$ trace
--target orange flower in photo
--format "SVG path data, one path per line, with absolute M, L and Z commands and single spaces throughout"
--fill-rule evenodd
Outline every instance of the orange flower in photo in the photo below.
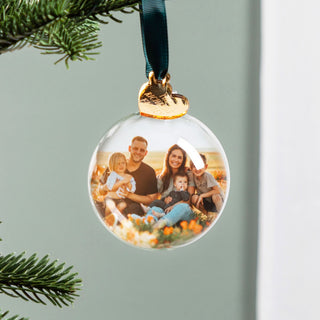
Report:
M 138 225 L 140 225 L 140 219 L 136 218 L 138 219 L 135 219 L 135 223 Z
M 128 231 L 127 234 L 127 239 L 128 241 L 132 241 L 134 239 L 135 235 L 132 231 Z
M 93 199 L 96 200 L 97 200 L 97 199 L 99 195 L 97 189 L 94 189 L 91 194 Z
M 184 231 L 185 230 L 188 228 L 188 222 L 187 221 L 182 221 L 180 224 L 180 225 Z
M 148 224 L 149 223 L 153 222 L 154 218 L 152 216 L 148 216 L 147 219 Z
M 115 218 L 113 214 L 109 214 L 109 215 L 105 217 L 105 223 L 109 226 L 113 226 L 115 222 Z
M 150 242 L 151 245 L 157 245 L 159 241 L 158 240 L 157 238 L 153 238 L 155 239 L 151 239 Z
M 193 230 L 194 226 L 195 228 L 196 222 L 195 220 L 191 220 L 189 224 L 189 227 L 187 227 L 191 230 Z
M 132 214 L 128 214 L 127 216 L 130 221 L 133 221 L 133 219 L 131 215 Z
M 142 220 L 143 223 L 147 222 L 146 221 L 145 217 L 143 217 Z
M 173 233 L 173 227 L 165 227 L 164 230 L 163 234 L 164 232 L 164 235 L 169 235 Z
M 92 191 L 91 193 L 92 197 L 95 201 L 101 202 L 104 201 L 105 195 L 101 194 L 100 191 L 99 187 L 95 187 Z
M 201 233 L 202 229 L 203 229 L 202 225 L 196 224 L 193 229 L 193 232 L 196 234 Z

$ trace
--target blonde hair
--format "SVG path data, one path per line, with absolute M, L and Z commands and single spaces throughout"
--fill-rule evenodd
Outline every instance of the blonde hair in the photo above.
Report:
M 109 158 L 109 167 L 110 171 L 115 171 L 115 168 L 118 160 L 122 158 L 124 158 L 126 162 L 126 158 L 124 154 L 122 153 L 116 152 L 112 154 L 111 154 Z

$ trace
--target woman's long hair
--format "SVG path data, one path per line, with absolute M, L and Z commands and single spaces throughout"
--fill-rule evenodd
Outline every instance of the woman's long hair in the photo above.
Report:
M 164 161 L 164 166 L 162 171 L 159 177 L 162 180 L 163 184 L 162 190 L 159 190 L 159 192 L 163 192 L 168 189 L 170 182 L 171 177 L 172 179 L 173 174 L 172 169 L 169 164 L 169 158 L 171 154 L 174 150 L 181 150 L 181 151 L 183 155 L 183 160 L 181 165 L 178 169 L 178 173 L 185 173 L 185 168 L 187 157 L 186 152 L 180 147 L 176 144 L 169 148 L 166 154 Z

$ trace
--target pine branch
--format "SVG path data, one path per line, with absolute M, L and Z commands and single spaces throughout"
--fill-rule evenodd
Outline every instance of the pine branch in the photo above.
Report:
M 58 260 L 50 262 L 47 255 L 40 260 L 34 254 L 28 258 L 24 258 L 24 253 L 19 254 L 21 255 L 16 256 L 12 254 L 0 257 L 0 292 L 13 297 L 19 297 L 27 301 L 32 301 L 37 303 L 46 304 L 45 298 L 55 306 L 70 305 L 78 295 L 77 292 L 81 284 L 81 280 L 76 277 L 78 273 L 69 273 L 73 267 L 64 268 L 64 263 L 58 265 Z
M 40 49 L 45 50 L 45 54 L 50 53 L 61 54 L 64 56 L 58 61 L 65 60 L 68 67 L 68 60 L 91 60 L 90 55 L 97 54 L 94 50 L 98 48 L 102 45 L 98 39 L 99 23 L 108 23 L 108 18 L 118 22 L 122 21 L 115 17 L 113 12 L 130 13 L 137 9 L 138 0 L 26 0 L 4 0 L 0 2 L 0 54 L 20 49 L 26 45 L 31 45 Z
M 96 23 L 90 20 L 86 21 L 81 24 L 76 23 L 74 20 L 66 19 L 61 19 L 47 28 L 45 33 L 38 33 L 31 36 L 29 41 L 36 48 L 45 50 L 42 54 L 63 54 L 63 57 L 56 62 L 63 60 L 65 61 L 67 68 L 69 59 L 74 60 L 91 60 L 93 59 L 87 56 L 98 54 L 90 51 L 102 46 L 101 42 L 98 42 L 98 35 L 96 34 L 99 29 Z

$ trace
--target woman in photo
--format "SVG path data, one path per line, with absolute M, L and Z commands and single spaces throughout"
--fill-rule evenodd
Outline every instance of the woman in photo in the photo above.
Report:
M 158 181 L 158 190 L 161 195 L 161 199 L 165 198 L 165 201 L 169 203 L 173 199 L 169 196 L 170 192 L 175 190 L 174 183 L 174 176 L 177 174 L 186 174 L 186 161 L 187 159 L 186 152 L 176 144 L 169 148 L 166 154 L 164 162 L 164 167 L 160 175 L 157 177 Z M 178 203 L 169 210 L 166 210 L 167 214 L 162 217 L 154 226 L 154 228 L 160 228 L 164 226 L 171 226 L 182 220 L 190 221 L 194 215 L 188 203 Z M 194 194 L 194 186 L 193 181 L 189 180 L 188 185 L 188 190 L 190 194 Z

